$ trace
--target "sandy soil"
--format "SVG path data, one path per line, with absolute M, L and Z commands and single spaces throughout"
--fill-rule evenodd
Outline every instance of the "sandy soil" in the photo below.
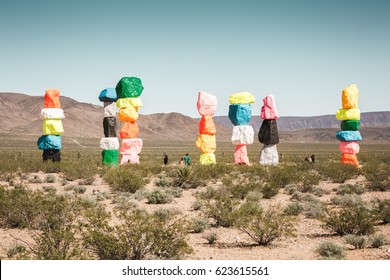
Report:
M 206 231 L 212 231 L 216 233 L 218 238 L 215 244 L 209 245 L 203 237 L 205 233 L 188 233 L 189 244 L 194 248 L 194 253 L 186 257 L 186 259 L 193 259 L 206 260 L 210 259 L 219 260 L 229 259 L 252 260 L 260 259 L 279 260 L 311 260 L 321 258 L 316 252 L 317 247 L 324 241 L 331 241 L 347 248 L 346 259 L 355 260 L 377 260 L 390 259 L 390 244 L 377 249 L 370 248 L 356 249 L 349 245 L 345 244 L 344 238 L 333 234 L 322 227 L 320 221 L 308 218 L 300 213 L 296 223 L 296 237 L 282 238 L 275 241 L 268 246 L 258 246 L 245 234 L 233 228 L 211 228 Z M 139 206 L 151 211 L 161 208 L 175 209 L 188 219 L 201 215 L 201 211 L 192 210 L 192 204 L 196 199 L 194 195 L 196 190 L 191 189 L 183 191 L 182 197 L 176 198 L 170 204 L 160 205 L 147 204 L 145 199 L 137 202 Z M 6 259 L 8 249 L 14 246 L 20 239 L 31 243 L 28 230 L 12 229 L 0 229 L 0 258 Z M 41 189 L 46 186 L 54 186 L 59 194 L 67 192 L 66 188 L 73 185 L 78 185 L 78 181 L 69 182 L 63 186 L 59 174 L 53 174 L 57 179 L 55 183 L 30 183 L 28 178 L 38 177 L 44 180 L 48 174 L 36 173 L 27 175 L 27 179 L 22 180 L 27 187 L 33 190 Z M 86 192 L 81 196 L 92 197 L 98 193 L 111 192 L 109 186 L 100 178 L 96 178 L 92 185 L 86 186 Z M 263 199 L 261 204 L 265 207 L 274 204 L 286 205 L 291 202 L 290 197 L 282 188 L 278 195 L 269 200 Z M 332 190 L 340 184 L 324 181 L 317 185 L 328 193 L 317 199 L 328 203 L 332 197 L 337 194 Z M 366 201 L 370 201 L 376 198 L 381 199 L 390 199 L 390 192 L 366 192 L 360 196 Z M 376 232 L 384 234 L 390 241 L 390 225 L 376 225 Z M 103 201 L 108 211 L 112 211 L 115 206 L 110 198 Z M 156 188 L 153 178 L 145 189 L 149 190 Z M 346 183 L 364 182 L 364 177 L 359 177 Z M 6 185 L 6 182 L 0 182 L 0 185 Z M 218 181 L 215 186 L 222 185 Z

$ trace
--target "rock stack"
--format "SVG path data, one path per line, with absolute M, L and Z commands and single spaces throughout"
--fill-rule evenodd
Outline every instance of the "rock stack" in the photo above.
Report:
M 276 145 L 279 143 L 278 129 L 276 120 L 279 118 L 278 112 L 277 112 L 273 95 L 267 95 L 263 100 L 264 105 L 262 107 L 260 116 L 263 120 L 263 121 L 258 134 L 258 141 L 264 145 L 261 151 L 259 160 L 260 164 L 269 165 L 277 165 L 279 162 L 279 157 Z
M 43 150 L 43 161 L 46 161 L 50 159 L 54 162 L 61 162 L 61 155 L 62 143 L 60 135 L 64 132 L 61 119 L 65 118 L 63 110 L 60 107 L 60 91 L 57 89 L 47 89 L 45 93 L 44 100 L 44 107 L 41 111 L 41 118 L 44 118 L 43 125 L 43 135 L 37 140 L 38 149 Z
M 117 109 L 115 103 L 117 99 L 116 92 L 114 88 L 107 88 L 99 93 L 99 100 L 104 103 L 104 114 L 103 123 L 104 135 L 105 137 L 101 139 L 100 143 L 100 147 L 103 149 L 102 154 L 102 164 L 109 166 L 114 166 L 118 165 L 118 156 L 119 142 L 117 136 L 117 125 L 116 121 Z
M 229 96 L 229 119 L 234 125 L 231 139 L 232 143 L 236 145 L 234 156 L 234 164 L 249 164 L 249 160 L 246 145 L 253 144 L 254 132 L 253 128 L 249 124 L 251 116 L 252 108 L 251 104 L 255 102 L 254 96 L 248 92 L 241 92 Z
M 358 142 L 362 140 L 362 137 L 359 131 L 360 121 L 360 111 L 358 107 L 358 89 L 355 84 L 350 85 L 342 91 L 342 108 L 338 110 L 336 114 L 336 118 L 341 121 L 341 130 L 336 133 L 336 138 L 340 141 L 339 148 L 342 154 L 341 163 L 354 165 L 359 167 L 359 163 L 356 155 L 360 150 Z
M 124 164 L 128 163 L 133 164 L 139 163 L 139 155 L 142 149 L 143 143 L 142 139 L 138 138 L 139 130 L 136 120 L 138 119 L 138 108 L 142 106 L 142 102 L 139 96 L 141 95 L 144 88 L 140 79 L 136 77 L 123 77 L 118 83 L 115 89 L 118 98 L 116 104 L 117 108 L 119 108 L 118 115 L 120 121 L 124 123 L 120 131 L 120 138 L 123 140 L 119 151 L 122 156 L 120 164 Z
M 202 117 L 199 126 L 199 135 L 197 140 L 195 144 L 200 149 L 202 153 L 200 156 L 200 163 L 205 165 L 212 164 L 216 164 L 216 158 L 214 153 L 216 149 L 216 130 L 214 122 L 212 117 L 215 113 L 217 104 L 217 100 L 216 96 L 209 94 L 205 92 L 199 91 L 198 95 L 197 108 L 199 113 Z

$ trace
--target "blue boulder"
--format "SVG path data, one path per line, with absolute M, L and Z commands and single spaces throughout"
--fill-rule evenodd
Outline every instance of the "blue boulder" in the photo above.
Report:
M 99 96 L 99 100 L 102 102 L 115 102 L 117 100 L 117 96 L 116 91 L 114 88 L 107 88 L 100 92 Z
M 252 110 L 252 106 L 249 104 L 233 104 L 229 106 L 229 117 L 230 121 L 235 125 L 233 126 L 242 125 L 248 125 L 251 117 Z
M 38 139 L 37 143 L 39 151 L 40 150 L 60 150 L 62 149 L 62 145 L 61 136 L 53 135 L 43 135 Z
M 362 137 L 359 131 L 338 131 L 336 134 L 336 138 L 341 141 L 344 141 L 348 142 L 353 141 L 362 141 Z

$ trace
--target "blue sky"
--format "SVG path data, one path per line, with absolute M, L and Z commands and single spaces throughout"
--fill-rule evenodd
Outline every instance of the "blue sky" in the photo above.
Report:
M 0 0 L 0 92 L 19 92 L 31 95 L 43 95 L 46 88 L 59 88 L 62 94 L 83 102 L 100 104 L 97 97 L 100 91 L 108 87 L 114 87 L 122 76 L 135 76 L 141 78 L 145 88 L 141 97 L 144 105 L 139 113 L 177 112 L 198 118 L 196 107 L 197 92 L 201 90 L 216 95 L 218 99 L 217 115 L 226 115 L 228 111 L 228 96 L 239 91 L 250 91 L 256 98 L 252 114 L 259 115 L 263 97 L 274 94 L 279 113 L 283 116 L 311 116 L 325 114 L 334 114 L 341 105 L 341 90 L 352 83 L 356 83 L 360 91 L 359 105 L 362 112 L 390 110 L 390 91 L 388 83 L 390 76 L 390 1 L 249 1 L 245 0 L 237 1 L 155 1 L 151 0 L 135 1 L 52 1 L 34 1 Z

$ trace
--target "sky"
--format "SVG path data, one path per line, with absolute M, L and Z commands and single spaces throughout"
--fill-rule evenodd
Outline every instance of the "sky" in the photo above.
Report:
M 116 0 L 38 1 L 0 0 L 0 92 L 17 92 L 35 96 L 44 95 L 46 88 L 59 88 L 62 95 L 84 102 L 100 105 L 98 98 L 99 92 L 108 87 L 114 87 L 123 76 L 140 77 L 145 88 L 141 96 L 144 106 L 140 110 L 141 114 L 177 112 L 193 117 L 199 117 L 196 107 L 198 91 L 205 91 L 218 97 L 217 115 L 228 115 L 228 95 L 243 91 L 251 92 L 257 100 L 253 105 L 252 116 L 260 114 L 263 98 L 270 93 L 274 95 L 280 116 L 312 116 L 335 113 L 341 106 L 341 90 L 351 84 L 357 84 L 359 91 L 359 104 L 361 112 L 390 111 L 390 1 L 331 0 L 325 1 L 282 1 L 242 0 L 238 1 L 200 0 L 192 1 Z

